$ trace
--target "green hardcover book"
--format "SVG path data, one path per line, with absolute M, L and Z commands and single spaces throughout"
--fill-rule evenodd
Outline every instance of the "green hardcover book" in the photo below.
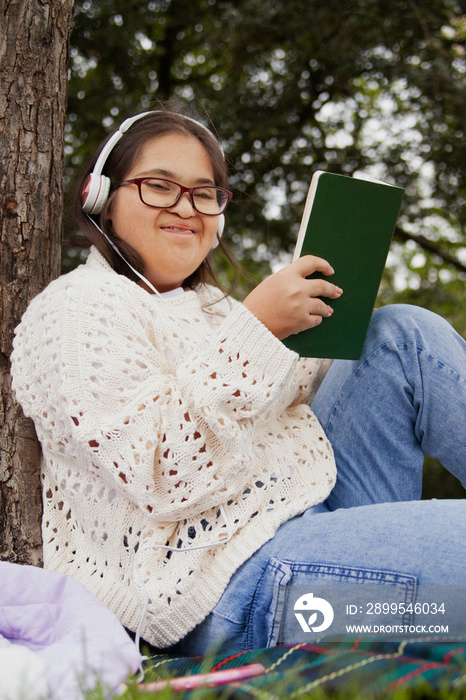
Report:
M 343 295 L 334 301 L 325 297 L 325 302 L 334 309 L 333 316 L 324 319 L 319 326 L 290 336 L 283 341 L 287 347 L 297 352 L 304 357 L 359 359 L 362 350 L 404 193 L 404 189 L 381 182 L 317 171 L 313 176 L 310 186 L 293 259 L 309 254 L 316 255 L 328 261 L 336 272 L 327 278 L 319 273 L 310 276 L 323 277 L 343 288 Z

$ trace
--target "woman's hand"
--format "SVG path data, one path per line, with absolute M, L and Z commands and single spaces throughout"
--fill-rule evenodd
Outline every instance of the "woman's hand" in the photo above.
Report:
M 324 317 L 330 317 L 334 310 L 322 300 L 316 297 L 338 298 L 343 290 L 328 281 L 321 279 L 305 279 L 309 275 L 317 271 L 327 275 L 332 275 L 334 271 L 330 264 L 321 258 L 308 255 L 300 258 L 285 268 L 267 278 L 256 287 L 246 298 L 243 303 L 277 338 L 281 340 L 293 334 L 319 325 Z

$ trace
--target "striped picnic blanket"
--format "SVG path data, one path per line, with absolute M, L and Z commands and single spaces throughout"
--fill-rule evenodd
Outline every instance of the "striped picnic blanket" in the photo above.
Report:
M 265 665 L 266 673 L 248 680 L 218 687 L 211 692 L 226 698 L 256 699 L 261 698 L 300 698 L 319 688 L 328 691 L 348 691 L 351 697 L 367 693 L 372 696 L 385 695 L 400 688 L 428 686 L 433 690 L 444 688 L 464 690 L 466 699 L 466 639 L 454 641 L 439 637 L 406 638 L 402 639 L 385 635 L 361 636 L 348 635 L 340 638 L 328 638 L 316 644 L 304 644 L 252 650 L 231 656 L 193 657 L 173 657 L 162 655 L 152 656 L 146 663 L 146 680 L 195 674 L 259 663 Z

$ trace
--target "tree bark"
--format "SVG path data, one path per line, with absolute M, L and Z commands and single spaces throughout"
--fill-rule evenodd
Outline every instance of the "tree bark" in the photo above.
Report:
M 63 160 L 69 38 L 72 20 L 73 0 L 0 0 L 0 162 L 0 216 L 1 230 L 0 253 L 0 362 L 1 384 L 0 423 L 1 436 L 0 483 L 0 558 L 21 563 L 41 564 L 41 535 L 40 450 L 32 422 L 24 417 L 11 392 L 9 364 L 14 329 L 31 299 L 60 272 L 61 236 L 63 208 Z

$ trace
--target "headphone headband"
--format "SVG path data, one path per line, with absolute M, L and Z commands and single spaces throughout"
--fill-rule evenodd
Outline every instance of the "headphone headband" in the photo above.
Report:
M 130 127 L 137 121 L 148 115 L 157 113 L 164 114 L 168 113 L 161 110 L 154 110 L 141 113 L 132 117 L 127 118 L 117 129 L 103 148 L 96 162 L 92 173 L 100 176 L 110 153 L 118 142 Z M 201 127 L 218 143 L 213 133 L 204 125 L 200 122 L 192 118 L 185 115 L 178 114 L 176 115 L 191 122 Z
M 115 146 L 132 124 L 152 112 L 145 112 L 126 119 L 113 134 L 103 148 L 95 164 L 91 175 L 94 174 L 100 176 L 108 157 Z

